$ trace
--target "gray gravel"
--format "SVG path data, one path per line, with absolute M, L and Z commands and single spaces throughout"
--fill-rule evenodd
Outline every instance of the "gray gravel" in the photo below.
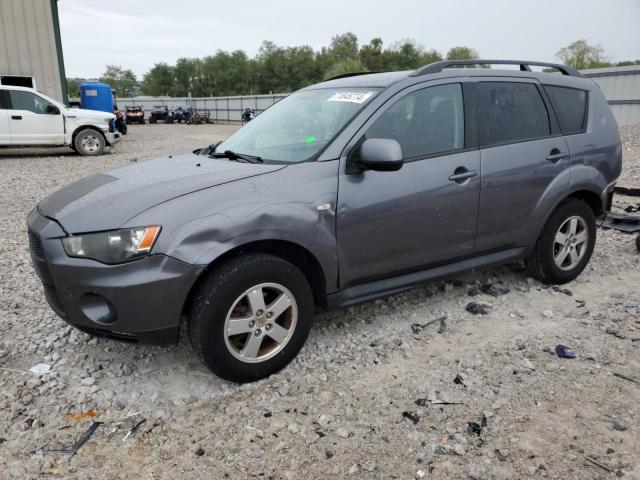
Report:
M 113 154 L 87 159 L 66 151 L 0 151 L 0 368 L 0 389 L 0 478 L 285 478 L 518 479 L 522 478 L 587 479 L 618 475 L 640 479 L 640 382 L 640 356 L 640 259 L 630 235 L 601 230 L 592 262 L 580 279 L 565 286 L 572 295 L 555 290 L 526 277 L 517 264 L 471 275 L 343 310 L 319 315 L 308 342 L 297 359 L 285 371 L 257 383 L 239 386 L 216 379 L 194 356 L 184 337 L 176 347 L 144 347 L 96 339 L 68 327 L 48 309 L 28 256 L 24 218 L 40 198 L 72 180 L 128 161 L 187 151 L 225 137 L 233 126 L 135 125 Z M 640 127 L 623 128 L 625 164 L 621 185 L 640 186 Z M 72 445 L 94 420 L 106 422 L 69 461 L 58 450 Z M 578 359 L 560 359 L 552 352 L 560 342 L 578 352 Z M 41 362 L 52 365 L 54 373 L 41 375 L 22 372 Z M 464 309 L 471 301 L 491 307 L 486 315 L 474 315 Z M 487 286 L 498 280 L 511 291 L 495 296 Z M 411 327 L 444 315 L 448 318 L 419 330 Z M 142 418 L 147 420 L 124 442 L 125 432 Z

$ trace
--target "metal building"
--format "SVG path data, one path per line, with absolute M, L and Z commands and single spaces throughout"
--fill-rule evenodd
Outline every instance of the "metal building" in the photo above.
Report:
M 64 103 L 68 102 L 58 15 L 57 0 L 0 0 L 0 83 L 13 85 L 33 87 L 47 95 Z
M 596 69 L 582 70 L 582 73 L 593 80 L 599 85 L 607 100 L 617 121 L 620 126 L 635 124 L 640 124 L 640 65 L 633 65 L 622 67 L 612 67 Z

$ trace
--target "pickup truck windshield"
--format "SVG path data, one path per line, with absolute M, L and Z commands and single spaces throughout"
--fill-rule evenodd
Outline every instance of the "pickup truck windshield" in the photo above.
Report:
M 232 151 L 247 155 L 258 156 L 266 161 L 297 163 L 310 159 L 329 143 L 333 138 L 380 90 L 375 88 L 336 88 L 308 90 L 297 92 L 280 101 L 255 118 L 216 148 L 216 152 Z

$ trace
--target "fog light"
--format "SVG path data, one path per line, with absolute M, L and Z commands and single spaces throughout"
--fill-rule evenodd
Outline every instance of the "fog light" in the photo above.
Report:
M 107 299 L 98 294 L 92 293 L 85 293 L 80 297 L 79 306 L 84 315 L 92 321 L 102 325 L 108 325 L 112 324 L 116 321 L 117 317 L 116 311 Z

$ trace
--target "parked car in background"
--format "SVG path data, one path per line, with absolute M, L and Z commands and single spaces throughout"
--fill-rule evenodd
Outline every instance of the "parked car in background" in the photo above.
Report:
M 29 146 L 68 146 L 83 155 L 97 155 L 103 153 L 106 147 L 115 145 L 120 139 L 120 135 L 115 128 L 115 115 L 111 113 L 75 108 L 69 109 L 63 104 L 31 88 L 0 85 L 0 146 L 24 147 Z
M 178 106 L 177 108 L 170 110 L 169 116 L 166 123 L 181 123 L 184 121 L 186 124 L 190 118 L 191 110 L 190 108 L 186 109 L 185 110 L 182 106 Z
M 150 114 L 149 119 L 149 123 L 154 124 L 158 122 L 158 121 L 162 121 L 167 122 L 169 119 L 170 114 L 168 106 L 164 105 L 154 106 Z
M 133 123 L 145 124 L 144 111 L 141 106 L 125 106 L 126 121 L 128 124 Z
M 27 218 L 31 255 L 51 307 L 67 322 L 91 334 L 138 342 L 176 342 L 181 318 L 186 317 L 191 344 L 211 370 L 226 379 L 242 382 L 263 378 L 286 366 L 304 345 L 316 308 L 342 307 L 409 289 L 420 283 L 457 275 L 465 271 L 523 259 L 532 277 L 558 285 L 575 279 L 588 264 L 596 242 L 596 219 L 610 210 L 614 184 L 621 172 L 622 149 L 616 122 L 599 86 L 568 66 L 532 63 L 561 73 L 530 72 L 531 61 L 442 61 L 413 71 L 341 76 L 298 91 L 270 107 L 222 143 L 188 154 L 135 163 L 82 179 L 42 200 Z M 518 65 L 521 71 L 478 68 L 452 68 L 483 63 Z

